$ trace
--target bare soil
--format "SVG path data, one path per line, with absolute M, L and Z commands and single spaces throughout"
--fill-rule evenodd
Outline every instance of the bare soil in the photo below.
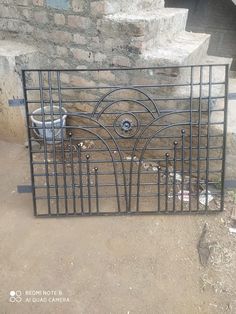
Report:
M 154 313 L 163 314 L 236 313 L 236 234 L 230 233 L 229 228 L 233 223 L 230 217 L 235 204 L 235 192 L 227 192 L 225 211 L 217 215 L 175 216 L 107 217 L 42 219 L 33 217 L 31 194 L 17 194 L 17 185 L 30 184 L 28 150 L 22 145 L 0 142 L 1 181 L 0 198 L 1 221 L 0 228 L 0 276 L 1 280 L 0 293 L 0 313 L 15 314 L 60 313 L 111 314 Z M 44 303 L 39 296 L 27 300 L 26 292 L 59 290 L 68 302 L 51 302 L 47 299 Z M 21 302 L 9 302 L 11 290 L 21 290 Z

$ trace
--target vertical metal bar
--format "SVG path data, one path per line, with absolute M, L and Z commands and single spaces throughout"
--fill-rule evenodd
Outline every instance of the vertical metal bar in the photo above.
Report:
M 169 180 L 169 170 L 168 166 L 169 158 L 169 153 L 167 153 L 165 154 L 166 160 L 165 165 L 166 177 L 165 184 L 166 182 L 165 191 L 165 211 L 168 211 L 168 196 L 169 186 L 168 188 Z
M 212 65 L 210 65 L 209 68 L 209 86 L 208 105 L 208 112 L 207 131 L 207 140 L 206 151 L 207 149 L 206 156 L 206 197 L 205 210 L 207 210 L 208 206 L 208 194 L 209 182 L 208 184 L 209 178 L 209 160 L 210 142 L 210 126 L 211 122 L 210 121 L 211 109 L 211 105 L 212 87 Z
M 225 185 L 225 177 L 226 157 L 226 148 L 227 128 L 227 124 L 228 116 L 227 118 L 228 110 L 228 106 L 229 80 L 229 67 L 228 63 L 225 67 L 225 90 L 224 109 L 224 121 L 223 140 L 223 145 L 222 162 L 222 166 L 221 185 L 221 206 L 220 210 L 223 211 L 224 209 Z
M 96 212 L 99 213 L 99 198 L 98 183 L 98 168 L 96 168 L 98 167 L 94 168 L 95 174 L 95 181 L 96 197 Z
M 140 200 L 140 182 L 139 177 L 141 177 L 142 171 L 140 166 L 143 161 L 143 160 L 140 159 L 139 161 L 138 172 L 137 188 L 136 199 L 136 211 L 139 212 Z M 131 212 L 131 205 L 132 199 L 132 195 L 130 194 L 129 197 L 129 209 Z M 129 193 L 133 193 L 132 192 L 132 173 L 131 175 L 130 186 Z M 132 160 L 131 163 L 132 165 Z
M 176 141 L 174 141 L 174 161 L 173 170 L 174 174 L 173 179 L 173 211 L 177 210 L 176 209 L 176 166 L 177 152 L 177 148 L 178 142 Z
M 183 211 L 183 203 L 184 183 L 185 175 L 184 168 L 185 152 L 185 129 L 182 129 L 181 132 L 182 134 L 181 139 L 182 143 L 180 144 L 182 144 L 181 155 L 181 174 L 182 178 L 181 187 L 181 211 Z
M 88 197 L 89 213 L 91 213 L 91 187 L 90 172 L 90 165 L 89 158 L 90 160 L 90 155 L 86 155 L 86 159 L 87 173 L 87 181 Z
M 193 96 L 193 71 L 194 67 L 192 65 L 191 67 L 191 71 L 190 76 L 191 81 L 190 90 L 190 139 L 189 156 L 189 211 L 191 211 L 192 207 L 192 144 L 193 138 L 192 134 L 192 130 L 193 124 L 192 126 L 193 120 L 192 114 Z
M 84 213 L 84 204 L 83 187 L 83 175 L 82 166 L 81 149 L 81 145 L 79 144 L 77 145 L 78 151 L 78 156 L 79 172 L 80 189 L 80 196 L 81 208 L 81 212 Z
M 33 162 L 32 146 L 31 139 L 30 122 L 29 113 L 29 109 L 27 93 L 26 88 L 27 88 L 26 83 L 26 70 L 22 70 L 22 80 L 23 90 L 25 102 L 25 108 L 27 127 L 27 131 L 29 150 L 30 168 L 31 177 L 32 189 L 32 195 L 33 205 L 34 215 L 37 216 L 37 206 L 36 202 L 35 185 L 34 171 Z
M 75 183 L 74 166 L 73 154 L 72 137 L 72 132 L 69 132 L 69 139 L 70 151 L 70 155 L 71 171 L 72 188 L 73 202 L 73 212 L 76 213 L 76 202 L 75 187 Z
M 45 168 L 46 183 L 47 189 L 47 196 L 48 210 L 49 216 L 51 213 L 50 192 L 49 181 L 49 174 L 48 161 L 47 148 L 47 144 L 46 129 L 45 116 L 44 103 L 44 99 L 43 84 L 42 71 L 38 71 L 39 84 L 40 92 L 40 102 L 42 117 L 43 136 L 43 148 L 44 152 Z
M 67 189 L 66 170 L 65 161 L 64 142 L 64 131 L 62 123 L 63 123 L 62 106 L 61 86 L 60 75 L 60 71 L 58 71 L 56 72 L 57 78 L 57 86 L 58 94 L 59 108 L 59 112 L 61 124 L 61 152 L 62 162 L 63 174 L 64 192 L 65 208 L 65 212 L 67 215 L 68 211 L 68 200 Z
M 158 201 L 157 199 L 158 203 L 157 201 L 158 206 L 157 207 L 157 211 L 159 212 L 161 208 L 161 193 L 160 189 L 161 173 L 161 168 L 162 167 L 158 166 L 158 173 L 157 177 L 158 183 L 157 181 L 158 189 Z
M 56 209 L 58 215 L 59 213 L 59 201 L 58 184 L 57 169 L 56 154 L 56 150 L 55 145 L 56 145 L 55 141 L 55 137 L 54 118 L 53 101 L 52 92 L 51 77 L 51 73 L 49 70 L 48 75 L 48 82 L 49 90 L 50 108 L 50 112 L 51 118 L 52 124 L 51 122 L 52 128 L 52 142 L 53 156 L 54 174 L 55 191 L 56 195 Z
M 200 83 L 199 88 L 200 86 L 199 95 L 199 106 L 198 111 L 199 109 L 198 116 L 198 141 L 197 160 L 197 210 L 199 210 L 199 200 L 200 192 L 199 194 L 200 188 L 200 167 L 201 149 L 200 151 L 201 143 L 201 132 L 202 114 L 202 88 L 203 70 L 203 66 L 200 66 Z

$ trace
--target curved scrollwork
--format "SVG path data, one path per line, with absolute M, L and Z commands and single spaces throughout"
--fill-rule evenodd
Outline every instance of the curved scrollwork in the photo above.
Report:
M 153 106 L 153 108 L 157 115 L 160 115 L 159 110 L 153 99 L 146 93 L 143 91 L 137 88 L 129 87 L 123 87 L 121 88 L 117 88 L 111 91 L 110 91 L 100 98 L 100 99 L 95 106 L 95 107 L 92 113 L 92 117 L 99 113 L 98 110 L 98 109 L 102 103 L 107 98 L 111 95 L 117 92 L 124 91 L 128 91 L 126 90 L 138 92 L 139 93 L 146 97 L 146 98 Z M 138 102 L 134 98 L 133 102 L 134 101 Z M 144 104 L 140 102 L 139 102 L 142 105 Z M 147 109 L 146 105 L 145 108 Z M 109 104 L 108 108 L 110 106 Z

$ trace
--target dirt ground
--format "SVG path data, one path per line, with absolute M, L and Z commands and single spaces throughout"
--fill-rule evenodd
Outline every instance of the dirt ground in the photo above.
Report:
M 1 181 L 0 198 L 1 221 L 0 226 L 0 281 L 0 313 L 15 314 L 73 313 L 86 314 L 131 314 L 136 313 L 159 314 L 236 313 L 236 234 L 230 233 L 229 228 L 233 223 L 230 218 L 235 199 L 234 192 L 227 192 L 226 210 L 222 214 L 207 216 L 170 216 L 107 217 L 45 219 L 33 218 L 31 194 L 17 194 L 16 186 L 22 184 L 30 184 L 29 174 L 28 151 L 23 145 L 0 142 Z M 20 298 L 16 299 L 14 295 L 15 290 Z M 204 225 L 206 233 L 204 238 Z

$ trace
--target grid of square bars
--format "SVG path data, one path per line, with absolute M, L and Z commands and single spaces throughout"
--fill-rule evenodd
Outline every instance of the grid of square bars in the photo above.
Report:
M 29 140 L 30 164 L 33 192 L 34 215 L 42 217 L 72 216 L 160 214 L 213 213 L 223 210 L 224 202 L 225 152 L 227 118 L 228 76 L 228 65 L 193 65 L 195 66 L 116 69 L 72 70 L 23 70 L 23 85 L 26 108 L 27 125 Z M 36 140 L 42 148 L 35 150 L 33 144 Z

